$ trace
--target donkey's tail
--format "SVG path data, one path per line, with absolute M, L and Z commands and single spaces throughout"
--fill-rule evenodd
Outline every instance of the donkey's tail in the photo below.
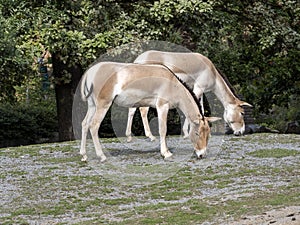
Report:
M 92 84 L 89 86 L 88 87 L 87 80 L 88 75 L 89 74 L 85 73 L 82 79 L 81 84 L 81 97 L 83 101 L 87 101 L 87 100 L 91 95 L 93 91 L 93 84 Z

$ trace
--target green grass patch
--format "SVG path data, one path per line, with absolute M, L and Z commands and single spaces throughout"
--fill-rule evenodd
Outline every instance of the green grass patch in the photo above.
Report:
M 129 198 L 123 198 L 107 199 L 103 200 L 104 204 L 112 206 L 115 205 L 128 204 L 134 201 L 132 200 L 134 199 L 132 199 L 128 197 Z
M 101 138 L 99 139 L 101 143 L 119 143 L 122 141 L 120 139 L 115 137 L 116 138 Z M 123 138 L 124 140 L 126 139 L 124 138 Z
M 299 193 L 299 171 L 298 167 L 300 150 L 296 150 L 299 144 L 291 145 L 291 149 L 277 147 L 277 135 L 251 135 L 243 137 L 231 138 L 230 144 L 239 145 L 231 149 L 233 155 L 242 148 L 244 156 L 228 160 L 225 154 L 221 155 L 225 161 L 220 158 L 205 169 L 201 167 L 201 161 L 190 162 L 179 169 L 176 167 L 173 175 L 157 183 L 142 186 L 138 185 L 120 185 L 107 178 L 88 163 L 80 162 L 78 143 L 73 142 L 59 143 L 13 148 L 0 149 L 0 155 L 5 163 L 16 162 L 13 166 L 7 166 L 0 173 L 0 177 L 5 184 L 2 194 L 8 199 L 2 206 L 1 211 L 11 213 L 3 215 L 0 219 L 0 224 L 30 224 L 39 214 L 41 219 L 36 221 L 38 223 L 49 218 L 65 218 L 71 214 L 77 219 L 71 222 L 81 224 L 201 224 L 205 222 L 222 221 L 222 219 L 233 218 L 239 219 L 243 216 L 259 214 L 269 210 L 294 205 L 300 202 Z M 146 169 L 151 173 L 163 171 L 163 168 L 153 167 L 151 163 L 141 163 L 129 160 L 127 169 L 124 173 L 142 172 Z M 276 167 L 267 163 L 262 158 L 279 158 L 276 162 Z M 259 145 L 262 140 L 273 141 L 274 150 L 266 143 Z M 288 143 L 288 137 L 294 138 L 294 136 L 284 136 L 280 141 Z M 11 188 L 16 188 L 18 195 L 13 195 Z M 108 143 L 118 141 L 105 139 Z M 9 199 L 6 193 L 14 197 Z M 23 162 L 28 163 L 28 168 Z M 263 149 L 257 150 L 257 146 Z M 143 179 L 149 179 L 145 175 Z M 70 223 L 69 219 L 65 224 Z
M 272 149 L 261 149 L 248 153 L 251 156 L 261 158 L 280 158 L 292 156 L 300 155 L 300 151 L 290 149 L 274 148 Z
M 39 153 L 39 149 L 35 148 L 32 146 L 21 146 L 23 147 L 18 147 L 6 148 L 0 149 L 0 156 L 4 156 L 13 158 L 28 157 L 32 157 L 40 155 Z
M 236 137 L 234 136 L 229 136 L 227 140 L 228 141 L 233 143 L 241 141 L 257 143 L 262 144 L 271 144 L 275 143 L 282 144 L 296 144 L 300 143 L 300 135 L 294 134 L 278 134 L 260 133 L 256 133 L 256 134 L 241 136 Z
M 283 207 L 287 205 L 292 205 L 299 201 L 300 199 L 298 192 L 299 184 L 296 188 L 295 183 L 290 185 L 289 192 L 283 193 L 282 189 L 278 188 L 272 191 L 255 191 L 251 197 L 241 197 L 235 200 L 222 201 L 218 198 L 205 199 L 201 200 L 196 198 L 192 198 L 186 202 L 170 203 L 166 202 L 154 203 L 136 207 L 130 212 L 118 216 L 118 218 L 122 218 L 122 222 L 113 224 L 147 224 L 151 225 L 158 224 L 200 224 L 206 221 L 212 221 L 214 217 L 224 216 L 236 218 L 239 218 L 244 215 L 251 215 L 260 214 L 265 211 L 272 209 L 272 208 Z M 133 219 L 136 215 L 138 218 Z M 218 204 L 208 203 L 213 202 Z

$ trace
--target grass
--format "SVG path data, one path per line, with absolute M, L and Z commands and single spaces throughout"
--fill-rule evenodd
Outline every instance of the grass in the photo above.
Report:
M 273 207 L 277 207 L 291 204 L 291 205 L 300 200 L 296 187 L 293 190 L 287 193 L 281 193 L 281 190 L 277 190 L 271 193 L 269 192 L 257 192 L 251 197 L 243 198 L 236 200 L 229 200 L 225 202 L 216 204 L 211 204 L 206 200 L 192 199 L 183 203 L 161 203 L 154 205 L 141 206 L 135 208 L 130 213 L 122 215 L 123 222 L 119 223 L 120 224 L 170 224 L 199 224 L 206 221 L 211 221 L 216 217 L 222 215 L 229 217 L 239 218 L 243 215 L 247 214 L 248 215 L 260 213 Z M 140 215 L 146 215 L 146 218 L 142 217 L 143 218 L 130 219 L 135 216 L 137 217 Z M 209 199 L 213 202 L 216 201 L 221 202 L 217 199 Z
M 261 158 L 278 158 L 291 157 L 295 156 L 300 155 L 300 151 L 291 149 L 273 148 L 271 149 L 260 149 L 249 153 L 250 156 Z
M 243 154 L 239 152 L 249 149 L 243 158 L 215 162 L 205 169 L 200 167 L 201 161 L 192 162 L 182 167 L 172 176 L 162 181 L 149 185 L 142 186 L 136 185 L 119 185 L 110 180 L 106 179 L 87 163 L 81 162 L 75 142 L 59 143 L 0 149 L 0 156 L 2 164 L 0 172 L 0 180 L 3 185 L 0 189 L 0 195 L 4 197 L 0 202 L 0 224 L 23 224 L 38 223 L 45 221 L 65 219 L 60 224 L 68 224 L 72 222 L 77 224 L 195 224 L 217 220 L 225 221 L 229 218 L 239 218 L 244 215 L 254 215 L 273 208 L 296 205 L 300 202 L 299 193 L 300 186 L 299 173 L 299 151 L 296 143 L 292 149 L 282 148 L 270 148 L 269 139 L 278 140 L 276 135 L 264 135 L 243 136 L 241 140 L 237 138 L 230 138 L 229 142 L 235 144 L 230 150 L 230 154 Z M 132 164 L 128 163 L 128 167 L 131 172 L 144 169 L 154 173 L 164 168 L 152 168 L 150 164 Z M 258 162 L 265 158 L 274 158 L 283 160 L 274 166 Z M 283 135 L 282 142 L 292 144 L 287 140 L 295 136 Z M 104 139 L 105 143 L 117 142 Z M 252 148 L 259 145 L 260 149 Z M 10 160 L 16 164 L 10 165 Z M 290 156 L 292 159 L 283 159 Z M 267 139 L 267 143 L 262 142 Z M 139 154 L 140 158 L 144 154 Z
M 278 134 L 260 133 L 256 133 L 256 134 L 241 136 L 240 137 L 230 136 L 228 137 L 229 141 L 234 141 L 232 142 L 239 140 L 237 141 L 254 142 L 260 144 L 275 144 L 273 143 L 280 144 L 294 144 L 298 147 L 300 147 L 299 142 L 300 144 L 300 135 L 294 134 Z

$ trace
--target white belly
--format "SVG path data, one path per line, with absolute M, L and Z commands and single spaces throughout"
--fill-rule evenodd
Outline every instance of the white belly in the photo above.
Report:
M 144 91 L 135 89 L 130 89 L 125 91 L 124 91 L 117 95 L 114 101 L 114 102 L 120 106 L 127 107 L 142 107 L 144 106 L 155 107 L 157 101 L 157 97 L 156 95 L 152 93 L 148 93 Z

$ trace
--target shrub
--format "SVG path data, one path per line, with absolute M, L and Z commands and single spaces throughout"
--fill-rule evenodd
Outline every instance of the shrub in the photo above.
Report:
M 300 112 L 299 107 L 300 101 L 300 97 L 295 95 L 291 95 L 293 96 L 290 96 L 289 100 L 286 106 L 278 106 L 274 105 L 270 113 L 270 114 L 262 116 L 259 118 L 258 122 L 263 122 L 268 126 L 281 132 L 282 134 L 286 130 L 288 122 L 292 122 L 296 121 L 300 122 Z
M 54 136 L 58 129 L 57 122 L 56 111 L 52 106 L 39 105 L 17 104 L 14 105 L 10 104 L 0 104 L 0 115 L 1 113 L 0 122 L 0 146 L 10 146 L 39 143 L 43 139 L 51 140 Z

